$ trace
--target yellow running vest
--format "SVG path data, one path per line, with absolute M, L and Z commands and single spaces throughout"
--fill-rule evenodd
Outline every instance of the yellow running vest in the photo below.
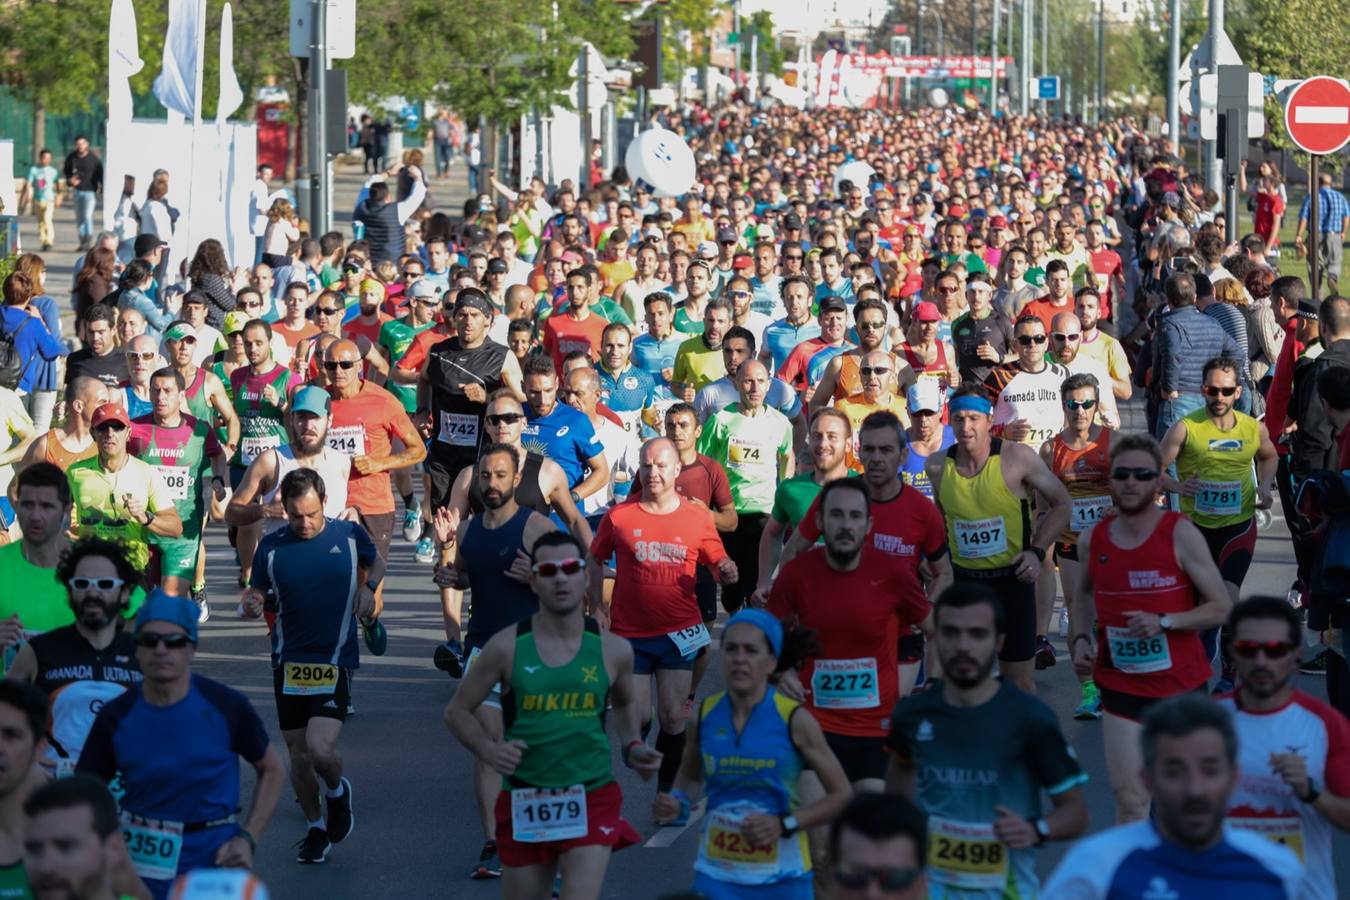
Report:
M 956 467 L 956 445 L 947 449 L 938 498 L 946 523 L 948 543 L 953 556 L 953 564 L 963 570 L 989 571 L 1008 568 L 1025 548 L 1030 529 L 1030 503 L 1013 495 L 1006 485 L 1001 469 L 1001 439 L 993 438 L 989 457 L 977 475 L 968 478 L 959 474 Z

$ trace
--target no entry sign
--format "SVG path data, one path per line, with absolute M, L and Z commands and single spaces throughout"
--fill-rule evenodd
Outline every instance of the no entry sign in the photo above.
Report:
M 1316 76 L 1305 80 L 1291 90 L 1285 106 L 1285 125 L 1290 136 L 1297 146 L 1311 154 L 1324 155 L 1336 152 L 1350 140 L 1350 87 L 1328 76 Z

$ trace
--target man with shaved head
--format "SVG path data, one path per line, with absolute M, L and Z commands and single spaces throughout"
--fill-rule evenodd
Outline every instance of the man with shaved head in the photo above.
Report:
M 1111 429 L 1119 429 L 1120 419 L 1111 377 L 1105 365 L 1097 359 L 1081 352 L 1083 331 L 1080 319 L 1074 312 L 1060 312 L 1053 317 L 1049 346 L 1050 359 L 1062 366 L 1072 375 L 1084 373 L 1094 376 L 1100 389 L 1100 404 L 1099 413 L 1102 424 Z
M 771 381 L 767 368 L 757 360 L 751 359 L 741 364 L 735 375 L 738 400 L 708 418 L 698 442 L 698 451 L 722 463 L 726 470 L 738 519 L 736 529 L 722 535 L 727 551 L 740 571 L 740 582 L 723 588 L 722 602 L 728 613 L 734 613 L 748 598 L 758 579 L 758 546 L 780 480 L 792 477 L 794 465 L 792 424 L 784 414 L 765 404 Z
M 842 400 L 837 401 L 835 406 L 849 418 L 853 434 L 848 463 L 849 467 L 856 472 L 862 473 L 862 466 L 858 453 L 862 422 L 872 413 L 880 411 L 891 412 L 907 429 L 909 420 L 906 404 L 895 392 L 895 357 L 888 352 L 879 349 L 868 352 L 861 358 L 858 370 L 861 390 Z
M 670 792 L 683 755 L 688 699 L 695 660 L 711 642 L 694 592 L 698 564 L 712 566 L 725 590 L 737 583 L 737 565 L 728 557 L 708 507 L 688 501 L 675 489 L 681 470 L 680 454 L 669 438 L 653 438 L 643 446 L 640 457 L 642 492 L 637 501 L 617 504 L 603 516 L 591 547 L 589 613 L 609 618 L 612 633 L 630 640 L 634 654 L 635 693 L 644 740 L 651 724 L 651 674 L 656 673 L 658 731 L 655 747 L 663 754 L 658 777 L 658 792 Z M 610 559 L 613 554 L 617 578 L 607 616 L 601 601 L 603 569 L 593 561 Z M 757 368 L 765 382 L 760 393 L 760 413 L 778 415 L 790 441 L 790 426 L 781 414 L 763 408 L 763 392 L 767 387 L 767 372 L 760 363 L 746 363 Z
M 394 524 L 395 507 L 390 471 L 417 464 L 426 458 L 426 449 L 402 402 L 387 390 L 362 378 L 362 355 L 355 341 L 344 339 L 332 343 L 325 352 L 323 368 L 331 383 L 328 390 L 332 397 L 331 420 L 326 439 L 330 447 L 351 457 L 351 469 L 347 487 L 348 503 L 357 510 L 381 557 L 387 562 Z M 362 621 L 366 642 L 372 653 L 382 655 L 388 638 L 378 619 L 382 606 L 381 586 L 371 586 L 375 594 L 374 615 Z M 396 453 L 393 443 L 396 439 L 402 447 Z
M 16 473 L 37 462 L 50 462 L 65 471 L 71 463 L 95 456 L 98 450 L 93 441 L 91 422 L 94 410 L 110 399 L 110 391 L 102 381 L 90 376 L 78 376 L 70 383 L 65 423 L 37 437 L 29 446 L 21 462 L 16 465 Z
M 129 375 L 128 383 L 122 387 L 120 400 L 132 419 L 150 414 L 151 410 L 151 402 L 149 392 L 149 383 L 152 373 L 165 364 L 159 353 L 158 340 L 144 333 L 134 337 L 127 343 L 125 352 L 127 359 Z
M 593 529 L 598 524 L 599 519 L 610 506 L 626 499 L 638 468 L 640 443 L 637 437 L 597 412 L 601 389 L 599 374 L 594 368 L 587 366 L 574 369 L 564 376 L 564 385 L 560 391 L 562 401 L 584 413 L 590 421 L 602 446 L 609 469 L 609 482 L 606 488 L 582 499 L 582 510 Z

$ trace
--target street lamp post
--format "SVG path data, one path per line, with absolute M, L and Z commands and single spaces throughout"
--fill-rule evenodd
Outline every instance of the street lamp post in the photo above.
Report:
M 998 0 L 993 0 L 993 17 L 990 56 L 990 95 L 989 100 L 991 117 L 996 113 L 997 109 L 998 86 L 997 67 L 999 36 L 1000 5 Z

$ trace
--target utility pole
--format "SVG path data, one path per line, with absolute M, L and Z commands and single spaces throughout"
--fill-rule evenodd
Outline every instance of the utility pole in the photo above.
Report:
M 1042 70 L 1037 74 L 1044 75 L 1051 74 L 1051 67 L 1049 55 L 1049 40 L 1050 26 L 1048 0 L 1041 0 L 1041 56 Z M 1048 116 L 1051 101 L 1046 100 L 1042 102 L 1042 114 Z
M 1000 4 L 998 0 L 993 0 L 993 9 L 990 60 L 990 91 L 989 100 L 991 117 L 997 112 L 998 85 L 997 68 L 999 45 Z
M 1218 140 L 1203 142 L 1203 162 L 1206 185 L 1222 198 L 1225 194 L 1222 170 L 1218 161 L 1218 142 L 1224 138 L 1220 134 Z M 1206 39 L 1210 44 L 1209 57 L 1214 68 L 1210 71 L 1217 72 L 1220 64 L 1218 59 L 1219 35 L 1224 32 L 1224 0 L 1209 0 L 1209 30 Z
M 591 125 L 589 112 L 588 67 L 588 45 L 583 42 L 579 53 L 577 69 L 577 90 L 581 145 L 581 157 L 577 196 L 579 197 L 590 189 L 591 135 Z
M 1104 120 L 1105 111 L 1104 107 L 1105 99 L 1106 66 L 1105 59 L 1105 0 L 1099 0 L 1098 5 L 1097 28 L 1097 78 L 1095 104 L 1096 110 L 1095 120 L 1098 125 Z
M 308 73 L 309 113 L 308 154 L 311 234 L 323 234 L 330 230 L 329 196 L 330 178 L 325 137 L 327 116 L 326 111 L 325 80 L 329 64 L 327 40 L 327 24 L 328 0 L 313 0 L 312 29 Z
M 1167 115 L 1168 139 L 1173 145 L 1177 156 L 1181 154 L 1181 141 L 1179 120 L 1180 116 L 1178 93 L 1178 81 L 1180 64 L 1181 0 L 1169 0 L 1169 43 L 1167 81 Z
M 1021 65 L 1020 114 L 1025 117 L 1029 114 L 1030 102 L 1030 86 L 1035 76 L 1032 55 L 1033 4 L 1036 0 L 1021 0 L 1022 19 L 1021 24 Z

